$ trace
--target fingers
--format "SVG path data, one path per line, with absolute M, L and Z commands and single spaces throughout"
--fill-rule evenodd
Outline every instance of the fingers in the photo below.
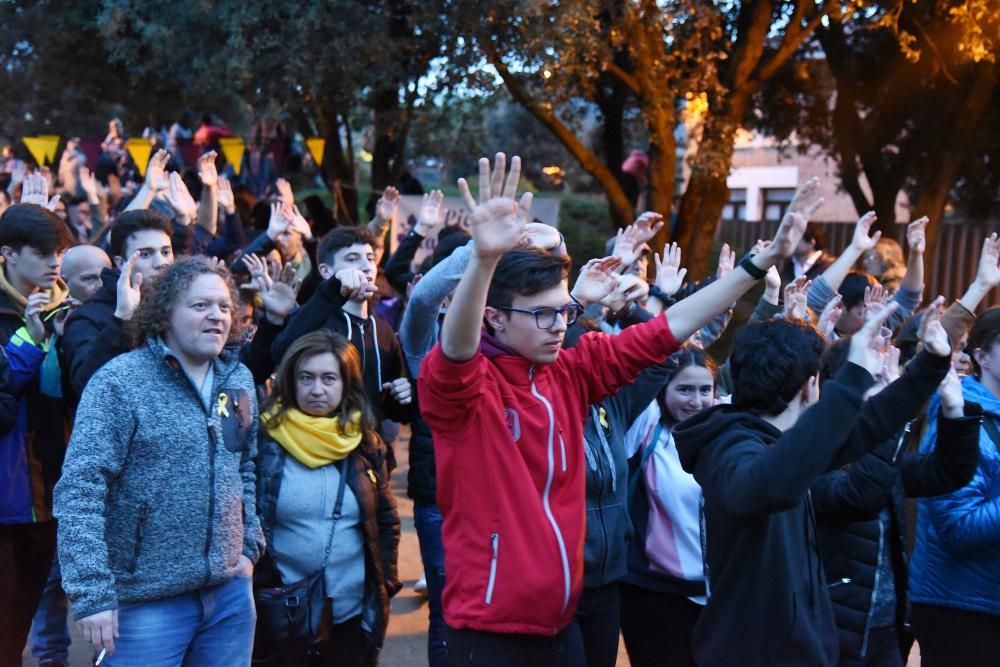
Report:
M 501 196 L 513 199 L 516 197 L 516 193 L 519 182 L 521 171 L 521 160 L 519 156 L 513 156 L 511 160 L 510 171 L 507 177 Z
M 468 183 L 465 178 L 459 178 L 457 183 L 460 195 L 470 212 L 476 208 L 476 202 L 471 193 Z
M 506 156 L 503 152 L 498 152 L 495 157 L 492 173 L 490 179 L 490 197 L 502 196 L 503 190 L 503 180 L 506 170 Z
M 526 220 L 530 220 L 530 212 L 533 199 L 533 194 L 529 192 L 523 194 L 518 204 L 523 216 Z
M 490 164 L 488 158 L 480 158 L 479 165 L 479 202 L 484 203 L 491 199 Z
M 898 304 L 894 302 L 884 306 L 874 304 L 868 311 L 865 322 L 858 334 L 870 340 L 876 336 L 889 316 L 897 309 Z

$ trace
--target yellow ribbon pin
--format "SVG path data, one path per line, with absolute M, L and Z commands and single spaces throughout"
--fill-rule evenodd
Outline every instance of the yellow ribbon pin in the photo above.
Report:
M 603 407 L 599 409 L 599 423 L 606 429 L 610 429 L 609 424 L 607 420 L 607 415 L 606 411 Z
M 217 404 L 216 409 L 217 415 L 227 417 L 227 419 L 230 415 L 227 408 L 228 400 L 228 395 L 224 393 L 220 393 L 217 399 Z
M 369 468 L 367 472 L 373 484 L 377 485 L 377 479 L 373 470 Z

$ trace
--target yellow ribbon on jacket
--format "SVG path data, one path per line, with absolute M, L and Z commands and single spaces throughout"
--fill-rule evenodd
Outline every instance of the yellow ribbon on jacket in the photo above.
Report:
M 302 464 L 310 468 L 318 468 L 344 459 L 362 442 L 361 411 L 355 411 L 341 433 L 339 417 L 315 417 L 291 407 L 277 425 L 270 425 L 270 415 L 265 417 L 265 426 L 269 435 Z

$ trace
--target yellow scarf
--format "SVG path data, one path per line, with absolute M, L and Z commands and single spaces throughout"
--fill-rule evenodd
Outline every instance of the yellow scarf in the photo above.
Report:
M 294 408 L 289 408 L 279 424 L 272 426 L 267 423 L 275 413 L 265 417 L 265 424 L 269 435 L 302 464 L 310 468 L 318 468 L 344 459 L 362 442 L 361 411 L 354 412 L 344 430 L 346 434 L 341 436 L 339 417 L 314 417 Z

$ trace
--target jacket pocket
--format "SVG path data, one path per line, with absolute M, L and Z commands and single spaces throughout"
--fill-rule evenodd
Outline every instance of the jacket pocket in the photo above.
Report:
M 499 533 L 494 531 L 491 535 L 491 558 L 486 592 L 485 597 L 485 603 L 491 606 L 494 593 L 497 572 L 499 541 Z
M 149 508 L 148 503 L 143 503 L 140 508 L 135 531 L 135 540 L 133 554 L 128 566 L 129 573 L 134 573 L 137 567 L 147 520 L 148 520 Z
M 212 409 L 216 417 L 220 419 L 224 445 L 230 453 L 240 453 L 246 450 L 248 445 L 247 440 L 251 424 L 249 397 L 246 391 L 226 390 L 220 392 Z

